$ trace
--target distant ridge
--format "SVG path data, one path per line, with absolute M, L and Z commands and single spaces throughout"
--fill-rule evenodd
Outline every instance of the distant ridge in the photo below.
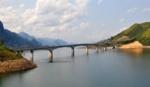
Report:
M 28 41 L 33 41 L 37 42 L 41 44 L 41 46 L 56 46 L 69 44 L 65 41 L 60 39 L 58 39 L 44 38 L 36 38 L 32 36 L 31 36 L 24 32 L 20 32 L 19 35 L 25 39 L 30 40 Z
M 7 47 L 12 48 L 28 47 L 34 47 L 41 46 L 41 44 L 35 40 L 33 41 L 28 40 L 22 37 L 16 33 L 10 31 L 4 28 L 3 24 L 0 20 L 0 42 L 6 45 Z
M 20 32 L 19 34 L 17 33 L 12 32 L 4 28 L 3 24 L 0 20 L 0 43 L 4 44 L 8 47 L 11 48 L 17 48 L 32 47 L 47 46 L 56 46 L 61 45 L 65 45 L 68 43 L 65 41 L 60 39 L 56 39 L 42 38 L 36 38 L 32 36 L 31 36 L 24 32 Z

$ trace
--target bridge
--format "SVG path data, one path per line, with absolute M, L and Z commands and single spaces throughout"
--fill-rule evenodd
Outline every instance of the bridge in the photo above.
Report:
M 105 51 L 107 49 L 108 45 L 105 44 L 107 43 L 103 44 L 99 44 L 95 43 L 93 44 L 76 44 L 68 45 L 54 46 L 49 46 L 39 47 L 33 48 L 35 47 L 31 48 L 24 48 L 14 49 L 17 54 L 23 53 L 25 51 L 30 51 L 32 55 L 31 59 L 32 63 L 34 61 L 33 57 L 34 59 L 34 51 L 39 50 L 48 50 L 50 54 L 50 62 L 53 62 L 53 52 L 55 49 L 62 48 L 67 48 L 65 47 L 70 48 L 71 48 L 72 52 L 72 57 L 76 56 L 75 55 L 75 48 L 78 47 L 85 47 L 87 56 L 89 53 L 89 49 L 91 48 L 95 48 L 98 54 L 100 48 L 103 48 Z M 114 47 L 113 45 L 112 47 Z

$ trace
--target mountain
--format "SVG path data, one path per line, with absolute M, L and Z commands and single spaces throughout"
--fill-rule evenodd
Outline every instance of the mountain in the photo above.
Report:
M 137 40 L 135 41 L 138 41 L 144 45 L 150 45 L 150 22 L 146 22 L 139 24 L 137 23 L 133 25 L 127 29 L 116 35 L 112 37 L 111 38 L 112 41 L 115 42 L 126 42 L 127 41 L 128 42 Z
M 20 32 L 19 35 L 23 38 L 29 41 L 39 45 L 39 46 L 43 46 L 42 45 L 35 37 L 31 36 L 24 32 Z
M 25 39 L 30 40 L 28 41 L 33 41 L 39 43 L 43 46 L 52 46 L 65 45 L 67 44 L 67 42 L 63 40 L 59 39 L 43 38 L 36 38 L 27 34 L 28 33 L 22 32 L 18 34 Z
M 3 43 L 8 47 L 13 48 L 28 47 L 37 47 L 42 45 L 40 43 L 35 41 L 36 40 L 31 40 L 25 39 L 25 38 L 21 36 L 16 33 L 10 31 L 4 28 L 3 24 L 4 23 L 0 22 L 0 42 Z
M 32 36 L 31 36 L 24 32 L 20 32 L 19 35 L 25 39 L 26 39 L 30 41 L 34 40 L 36 39 Z
M 39 38 L 37 39 L 39 43 L 40 42 L 43 46 L 56 46 L 69 44 L 65 41 L 60 39 L 56 39 L 44 38 Z
M 3 37 L 4 27 L 2 22 L 0 20 L 0 43 L 4 42 L 3 41 Z
M 24 32 L 20 32 L 19 34 L 17 33 L 12 32 L 4 28 L 3 24 L 4 23 L 0 22 L 0 43 L 4 43 L 7 47 L 11 48 L 15 48 L 28 47 L 32 47 L 47 46 L 56 46 L 61 45 L 65 45 L 68 43 L 65 41 L 60 39 L 56 39 L 42 38 L 36 38 L 32 36 L 31 36 Z

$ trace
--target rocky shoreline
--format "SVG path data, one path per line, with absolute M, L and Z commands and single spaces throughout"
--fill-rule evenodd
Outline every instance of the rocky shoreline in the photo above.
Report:
M 138 41 L 134 41 L 134 42 L 127 44 L 123 45 L 120 47 L 118 48 L 123 49 L 139 49 L 140 47 L 140 49 L 145 47 Z
M 15 72 L 25 71 L 31 69 L 38 67 L 35 65 L 37 64 L 34 64 L 28 60 L 23 58 L 22 59 L 10 60 L 2 62 L 0 62 L 0 74 L 5 74 Z

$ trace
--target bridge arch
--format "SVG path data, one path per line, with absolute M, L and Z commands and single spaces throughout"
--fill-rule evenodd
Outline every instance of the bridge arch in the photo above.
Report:
M 54 52 L 60 49 L 69 49 L 72 53 L 72 57 L 74 57 L 75 51 L 74 46 L 65 46 L 67 47 L 62 47 L 54 48 L 52 51 Z

